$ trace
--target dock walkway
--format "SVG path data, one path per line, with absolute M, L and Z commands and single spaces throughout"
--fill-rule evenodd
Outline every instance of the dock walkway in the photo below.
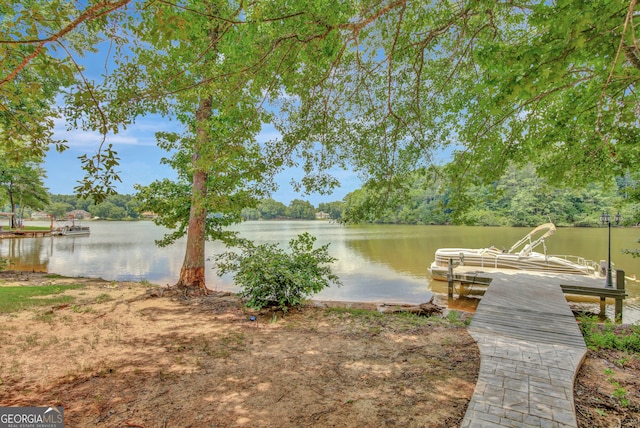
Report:
M 580 330 L 559 285 L 566 280 L 524 274 L 512 275 L 493 273 L 491 283 L 481 300 L 468 331 L 477 342 L 481 353 L 481 366 L 476 387 L 461 427 L 465 428 L 486 427 L 576 427 L 577 423 L 573 398 L 573 389 L 576 373 L 584 358 L 587 350 Z
M 0 229 L 0 239 L 5 238 L 21 238 L 28 237 L 30 238 L 51 236 L 51 230 L 4 230 Z

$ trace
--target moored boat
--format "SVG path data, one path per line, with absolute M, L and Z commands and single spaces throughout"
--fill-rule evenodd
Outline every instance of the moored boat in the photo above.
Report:
M 71 224 L 66 224 L 59 226 L 55 228 L 51 227 L 51 235 L 56 236 L 85 236 L 90 235 L 90 228 L 86 226 L 77 225 L 73 216 L 70 216 Z
M 65 225 L 67 226 L 58 227 L 52 231 L 52 235 L 57 236 L 83 236 L 90 235 L 90 228 L 85 226 L 73 225 Z
M 568 274 L 594 276 L 602 275 L 602 267 L 594 261 L 577 256 L 548 255 L 546 250 L 545 239 L 555 233 L 557 227 L 552 223 L 546 223 L 534 229 L 506 251 L 492 247 L 476 249 L 464 248 L 440 248 L 435 253 L 435 259 L 431 265 L 429 270 L 433 279 L 446 280 L 450 262 L 457 267 L 464 267 L 475 268 L 476 271 L 493 272 L 497 271 L 508 272 L 526 271 L 556 274 Z M 533 250 L 540 246 L 544 247 L 542 253 Z

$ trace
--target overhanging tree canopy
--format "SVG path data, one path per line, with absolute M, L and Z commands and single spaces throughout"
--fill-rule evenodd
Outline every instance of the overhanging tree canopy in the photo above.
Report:
M 527 1 L 501 2 L 481 1 L 453 2 L 400 2 L 352 38 L 346 37 L 342 57 L 322 80 L 284 107 L 290 114 L 282 124 L 285 140 L 309 159 L 306 170 L 313 175 L 319 169 L 342 161 L 357 168 L 367 186 L 391 197 L 406 190 L 405 179 L 409 172 L 432 166 L 443 154 L 454 157 L 448 168 L 448 180 L 457 190 L 452 202 L 464 205 L 464 191 L 470 183 L 496 180 L 512 161 L 519 165 L 534 164 L 538 173 L 556 184 L 581 184 L 590 180 L 608 181 L 640 162 L 638 143 L 638 98 L 634 87 L 640 74 L 634 19 L 635 1 Z M 321 156 L 314 150 L 319 141 L 322 145 Z
M 198 0 L 177 5 L 165 3 L 151 4 L 127 21 L 126 29 L 133 44 L 129 49 L 134 55 L 119 63 L 119 69 L 105 82 L 117 96 L 109 107 L 115 116 L 127 117 L 150 111 L 174 115 L 185 127 L 185 134 L 160 134 L 160 146 L 176 152 L 167 162 L 181 174 L 178 182 L 158 181 L 147 187 L 139 188 L 144 208 L 158 212 L 157 222 L 175 229 L 162 243 L 169 243 L 186 233 L 187 247 L 178 285 L 188 294 L 206 293 L 204 269 L 204 245 L 206 238 L 228 241 L 231 234 L 221 228 L 239 220 L 242 208 L 255 205 L 269 187 L 271 177 L 286 161 L 286 153 L 271 152 L 267 158 L 255 140 L 263 122 L 270 120 L 270 113 L 262 105 L 280 94 L 282 83 L 290 71 L 307 65 L 301 58 L 327 64 L 331 57 L 324 53 L 324 48 L 338 42 L 334 37 L 326 41 L 327 31 L 324 21 L 308 21 L 306 13 L 292 13 L 271 2 L 256 2 L 246 6 L 227 2 Z
M 112 42 L 121 66 L 103 82 L 91 82 L 78 73 L 64 73 L 80 83 L 67 95 L 68 119 L 106 133 L 132 121 L 137 115 L 154 112 L 176 115 L 187 128 L 184 137 L 200 143 L 188 147 L 191 165 L 182 172 L 193 181 L 192 208 L 206 198 L 207 164 L 213 161 L 209 144 L 215 134 L 225 143 L 218 148 L 233 159 L 234 146 L 251 143 L 261 121 L 270 120 L 260 99 L 276 106 L 283 139 L 269 146 L 269 159 L 284 164 L 296 155 L 301 157 L 306 174 L 300 183 L 309 190 L 323 190 L 337 184 L 327 171 L 336 165 L 352 168 L 385 199 L 407 190 L 406 179 L 412 171 L 431 167 L 444 152 L 455 158 L 446 174 L 459 191 L 451 200 L 463 204 L 465 184 L 496 179 L 510 163 L 534 163 L 538 173 L 551 179 L 553 184 L 603 180 L 620 174 L 640 160 L 638 145 L 638 102 L 635 91 L 640 56 L 635 37 L 635 0 L 556 1 L 528 0 L 501 2 L 482 0 L 431 2 L 400 0 L 303 0 L 295 2 L 189 1 L 94 2 L 79 10 L 76 3 L 59 0 L 54 4 L 61 12 L 35 1 L 38 13 L 29 13 L 18 1 L 4 7 L 16 24 L 3 34 L 0 45 L 15 47 L 23 59 L 15 64 L 4 61 L 0 89 L 43 61 L 64 58 L 54 64 L 72 71 L 75 57 L 65 46 L 87 49 L 101 37 Z M 109 146 L 95 157 L 85 157 L 85 168 L 99 180 L 85 180 L 81 192 L 110 190 L 118 161 Z M 61 45 L 58 55 L 43 56 L 43 46 Z M 50 22 L 43 37 L 40 25 Z
M 224 35 L 242 50 L 248 47 L 244 62 L 236 69 L 211 74 L 211 81 L 238 73 L 255 77 L 262 66 L 282 76 L 271 89 L 282 87 L 293 96 L 286 108 L 286 142 L 312 160 L 306 166 L 310 177 L 322 178 L 304 184 L 331 183 L 329 178 L 318 175 L 322 168 L 349 161 L 367 180 L 392 182 L 413 165 L 430 165 L 438 151 L 447 146 L 457 149 L 457 177 L 471 168 L 481 176 L 496 176 L 508 160 L 535 161 L 541 172 L 557 180 L 579 181 L 584 173 L 599 178 L 616 174 L 638 159 L 635 83 L 639 72 L 640 56 L 635 36 L 635 0 L 557 1 L 523 0 L 504 3 L 484 0 L 439 2 L 361 0 L 357 2 L 310 1 L 290 2 L 212 2 L 222 9 L 236 10 L 233 19 L 223 13 L 210 16 L 224 25 Z M 65 0 L 51 2 L 10 2 L 3 5 L 2 64 L 0 86 L 7 97 L 9 84 L 36 91 L 38 84 L 23 77 L 23 72 L 37 72 L 80 83 L 72 94 L 74 103 L 93 113 L 85 117 L 87 125 L 113 130 L 126 121 L 121 109 L 101 109 L 109 102 L 123 99 L 74 71 L 77 57 L 101 40 L 110 40 L 114 46 L 126 46 L 127 39 L 119 26 L 140 11 L 152 9 L 166 12 L 145 15 L 156 41 L 178 45 L 181 32 L 192 30 L 191 19 L 201 13 L 186 2 L 133 2 L 122 0 L 88 2 L 86 7 Z M 151 103 L 162 103 L 167 93 L 160 79 L 136 91 Z M 194 63 L 175 63 L 175 76 L 185 75 Z M 288 67 L 287 55 L 295 55 L 297 67 Z M 316 51 L 300 47 L 317 40 Z M 130 109 L 141 108 L 134 97 Z M 314 150 L 319 142 L 325 151 Z
M 94 81 L 85 75 L 82 60 L 85 54 L 95 52 L 100 42 L 104 40 L 118 41 L 117 27 L 113 25 L 116 12 L 132 0 L 112 0 L 81 2 L 63 0 L 41 1 L 10 1 L 0 4 L 0 140 L 7 156 L 18 160 L 22 155 L 14 149 L 22 147 L 22 142 L 27 141 L 26 149 L 33 155 L 42 157 L 52 144 L 61 152 L 67 148 L 66 141 L 53 139 L 53 119 L 64 115 L 69 119 L 71 127 L 83 126 L 87 129 L 99 129 L 104 136 L 111 131 L 115 131 L 121 126 L 105 115 L 101 108 L 104 98 Z M 96 142 L 96 154 L 83 157 L 82 163 L 88 175 L 79 191 L 91 192 L 99 199 L 110 193 L 114 193 L 113 182 L 119 180 L 116 169 L 118 159 L 110 147 L 102 147 L 104 140 Z M 61 109 L 56 104 L 56 99 L 64 90 L 67 94 L 65 107 Z M 92 120 L 82 123 L 77 120 L 88 112 L 94 112 Z

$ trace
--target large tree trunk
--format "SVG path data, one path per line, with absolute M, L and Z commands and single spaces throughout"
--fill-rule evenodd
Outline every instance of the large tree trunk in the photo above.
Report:
M 205 226 L 207 211 L 201 198 L 206 195 L 206 174 L 201 171 L 196 171 L 193 177 L 193 191 L 190 212 L 184 261 L 181 269 L 180 276 L 177 286 L 182 289 L 184 294 L 188 296 L 197 296 L 207 294 L 205 279 Z
M 205 259 L 206 221 L 208 213 L 207 198 L 208 166 L 202 165 L 201 158 L 211 140 L 209 119 L 212 115 L 213 96 L 207 95 L 200 98 L 198 107 L 195 114 L 196 124 L 195 140 L 192 157 L 192 164 L 193 170 L 191 204 L 187 235 L 185 255 L 177 287 L 182 289 L 184 296 L 199 296 L 208 294 L 205 281 Z M 209 34 L 213 48 L 217 46 L 219 36 L 218 29 L 215 25 Z M 215 3 L 209 3 L 208 8 L 211 12 L 212 17 L 219 13 Z
M 192 157 L 193 167 L 192 192 L 190 214 L 187 233 L 187 240 L 185 254 L 179 280 L 176 286 L 180 288 L 186 296 L 198 296 L 207 294 L 205 279 L 205 264 L 206 220 L 208 212 L 206 207 L 207 185 L 207 172 L 200 163 L 200 149 L 208 143 L 209 137 L 207 121 L 210 117 L 212 112 L 212 98 L 208 97 L 200 100 L 199 106 L 196 112 L 196 141 Z

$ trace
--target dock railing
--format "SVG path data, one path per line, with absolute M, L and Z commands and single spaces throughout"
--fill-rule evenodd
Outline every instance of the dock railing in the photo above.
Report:
M 625 272 L 622 270 L 616 270 L 616 284 L 615 288 L 602 286 L 589 286 L 567 285 L 561 284 L 561 288 L 565 294 L 595 296 L 600 298 L 600 316 L 604 318 L 606 311 L 606 299 L 609 298 L 615 299 L 614 312 L 614 319 L 617 323 L 622 321 L 623 305 L 623 300 L 627 295 L 625 287 Z

